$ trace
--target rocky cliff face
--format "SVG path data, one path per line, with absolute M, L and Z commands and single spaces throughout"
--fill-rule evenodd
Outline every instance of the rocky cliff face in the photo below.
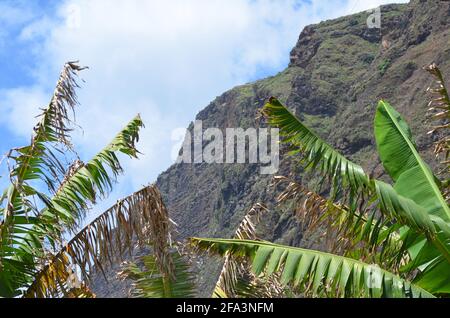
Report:
M 367 27 L 368 13 L 362 13 L 324 22 L 306 27 L 301 33 L 297 44 L 291 52 L 290 63 L 286 69 L 275 76 L 234 88 L 220 96 L 198 114 L 196 119 L 203 120 L 203 128 L 214 127 L 224 128 L 229 127 L 257 127 L 261 124 L 255 119 L 258 109 L 262 107 L 270 96 L 276 96 L 296 113 L 310 127 L 331 144 L 376 176 L 381 176 L 382 170 L 375 149 L 372 123 L 378 99 L 385 99 L 397 108 L 408 120 L 417 139 L 418 147 L 430 163 L 435 162 L 430 153 L 433 137 L 427 135 L 426 108 L 428 97 L 425 92 L 432 80 L 422 68 L 432 62 L 436 62 L 450 79 L 450 3 L 446 1 L 429 1 L 413 0 L 409 5 L 389 5 L 381 7 L 381 29 L 371 29 Z M 230 237 L 246 211 L 256 202 L 273 202 L 274 192 L 269 187 L 271 176 L 260 175 L 258 164 L 203 164 L 176 164 L 160 175 L 157 181 L 172 217 L 179 226 L 180 236 Z M 302 245 L 310 239 L 302 237 L 299 227 L 288 211 L 273 209 L 263 223 L 261 231 L 265 239 L 292 245 Z M 200 296 L 209 296 L 217 277 L 220 263 L 214 263 L 202 267 Z M 283 157 L 279 174 L 295 171 L 301 181 L 302 170 L 293 159 Z

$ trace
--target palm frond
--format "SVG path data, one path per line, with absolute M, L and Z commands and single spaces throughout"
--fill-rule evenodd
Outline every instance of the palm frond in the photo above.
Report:
M 224 263 L 213 293 L 213 297 L 218 297 L 223 294 L 227 295 L 227 297 L 235 297 L 237 288 L 238 277 L 245 271 L 245 265 L 236 261 L 229 255 L 225 255 L 224 259 Z M 240 223 L 235 233 L 234 238 L 255 240 L 257 239 L 256 230 L 256 226 L 259 222 L 263 213 L 267 212 L 267 208 L 263 205 L 258 203 L 251 208 L 246 214 Z
M 117 155 L 119 152 L 130 156 L 136 158 L 138 152 L 136 148 L 136 143 L 139 137 L 139 131 L 143 124 L 139 114 L 117 134 L 109 145 L 108 145 L 90 160 L 84 164 L 79 161 L 77 165 L 71 166 L 72 170 L 65 177 L 64 181 L 60 186 L 56 194 L 51 198 L 50 203 L 47 207 L 40 212 L 39 218 L 45 219 L 46 223 L 58 223 L 70 229 L 76 229 L 80 220 L 82 220 L 89 205 L 95 203 L 98 196 L 105 197 L 111 189 L 118 175 L 123 171 Z
M 398 231 L 400 225 L 391 223 L 385 219 L 374 209 L 365 213 L 358 210 L 353 211 L 343 204 L 329 200 L 289 178 L 282 176 L 274 176 L 272 187 L 284 186 L 284 190 L 276 197 L 277 205 L 285 205 L 289 202 L 294 215 L 302 226 L 303 236 L 307 237 L 314 233 L 321 234 L 319 239 L 324 239 L 328 250 L 338 254 L 347 255 L 358 253 L 358 258 L 367 259 L 377 259 L 390 268 L 398 262 L 402 244 Z
M 213 296 L 217 298 L 254 297 L 262 298 L 273 297 L 278 297 L 283 291 L 275 276 L 271 277 L 270 281 L 262 281 L 256 276 L 251 273 L 250 266 L 247 262 L 235 259 L 232 255 L 227 254 L 224 258 L 224 263 L 219 277 L 214 289 Z M 261 203 L 257 203 L 248 211 L 239 225 L 235 233 L 234 238 L 244 240 L 257 240 L 256 226 L 260 222 L 263 215 L 268 212 L 267 207 Z
M 59 177 L 65 174 L 64 165 L 59 161 L 55 152 L 62 152 L 72 149 L 69 135 L 73 123 L 70 114 L 77 105 L 76 89 L 78 85 L 76 81 L 77 72 L 85 69 L 73 61 L 65 64 L 59 78 L 51 101 L 40 116 L 38 124 L 34 128 L 34 132 L 30 144 L 24 147 L 12 149 L 7 155 L 10 174 L 10 185 L 5 191 L 1 201 L 0 248 L 0 273 L 0 289 L 1 295 L 12 296 L 16 294 L 18 286 L 27 281 L 26 274 L 33 270 L 36 265 L 34 259 L 36 255 L 26 255 L 30 251 L 29 242 L 39 247 L 35 250 L 41 253 L 43 248 L 40 233 L 36 231 L 30 231 L 29 224 L 38 224 L 36 216 L 40 213 L 36 200 L 45 206 L 49 201 L 48 196 L 35 188 L 32 183 L 39 181 L 46 183 L 50 190 L 55 190 Z M 29 232 L 31 238 L 27 243 L 22 240 L 23 232 Z M 19 255 L 22 251 L 25 255 Z
M 450 100 L 443 76 L 440 70 L 436 64 L 434 63 L 425 68 L 435 79 L 435 85 L 428 88 L 427 91 L 431 94 L 433 99 L 428 103 L 428 111 L 432 114 L 431 119 L 439 123 L 427 134 L 437 134 L 440 136 L 437 142 L 436 141 L 434 151 L 437 157 L 442 156 L 444 161 L 442 163 L 445 167 L 445 171 L 449 173 L 449 168 L 450 160 L 449 162 L 450 150 L 450 140 L 447 134 L 447 132 L 450 127 Z
M 8 153 L 7 157 L 17 163 L 10 170 L 11 187 L 3 198 L 6 202 L 3 213 L 0 239 L 5 240 L 7 233 L 9 224 L 12 224 L 12 219 L 17 213 L 13 212 L 28 212 L 26 211 L 14 211 L 16 208 L 15 202 L 16 200 L 26 203 L 26 199 L 29 195 L 26 190 L 29 190 L 28 181 L 43 178 L 44 171 L 48 170 L 55 175 L 59 174 L 54 170 L 60 168 L 61 164 L 55 159 L 47 143 L 60 143 L 68 147 L 71 146 L 69 139 L 68 133 L 71 129 L 70 127 L 71 121 L 68 108 L 73 110 L 77 104 L 77 99 L 75 89 L 78 85 L 75 79 L 78 72 L 84 69 L 75 63 L 70 62 L 65 64 L 61 73 L 53 96 L 47 108 L 43 110 L 38 123 L 34 128 L 34 133 L 29 146 L 13 149 Z M 49 159 L 47 162 L 45 158 Z
M 93 272 L 98 271 L 104 272 L 107 266 L 122 261 L 124 254 L 137 244 L 143 244 L 150 241 L 157 242 L 161 235 L 159 231 L 164 232 L 168 225 L 165 217 L 161 222 L 161 215 L 166 215 L 166 211 L 160 194 L 156 187 L 151 185 L 123 199 L 102 214 L 82 230 L 59 251 L 36 276 L 36 278 L 23 296 L 28 297 L 59 297 L 65 295 L 65 285 L 71 272 L 78 270 L 81 282 L 88 282 Z M 160 254 L 158 261 L 160 265 L 167 261 L 164 254 Z
M 9 244 L 10 255 L 3 255 L 2 260 L 11 259 L 15 261 L 5 264 L 10 265 L 12 273 L 16 273 L 16 285 L 15 290 L 20 286 L 24 287 L 30 284 L 37 268 L 47 266 L 46 254 L 52 251 L 46 251 L 45 242 L 50 243 L 53 249 L 57 249 L 62 239 L 64 232 L 68 229 L 74 230 L 78 226 L 78 222 L 82 220 L 88 208 L 90 203 L 94 203 L 98 195 L 106 196 L 122 169 L 116 153 L 121 152 L 131 156 L 136 156 L 137 152 L 135 145 L 142 122 L 138 115 L 116 136 L 110 144 L 85 164 L 80 162 L 71 166 L 58 190 L 52 199 L 42 194 L 40 196 L 44 201 L 45 207 L 36 213 L 33 219 L 25 218 L 21 223 L 16 215 L 11 233 L 15 236 L 14 243 Z M 27 194 L 32 194 L 33 189 L 29 186 Z M 16 206 L 21 207 L 19 200 Z M 8 251 L 7 247 L 1 251 Z M 21 280 L 17 280 L 18 276 Z
M 362 167 L 350 161 L 314 133 L 274 97 L 271 97 L 269 101 L 262 109 L 262 113 L 267 119 L 269 124 L 280 129 L 280 135 L 284 137 L 283 142 L 289 144 L 293 149 L 291 153 L 295 154 L 300 153 L 305 161 L 306 167 L 313 169 L 318 168 L 326 175 L 330 178 L 335 197 L 347 187 L 351 193 L 349 197 L 351 203 L 354 204 L 362 192 L 370 192 L 370 186 L 369 177 L 364 171 Z
M 117 275 L 122 279 L 129 279 L 134 280 L 130 292 L 130 296 L 138 298 L 191 298 L 195 296 L 195 276 L 191 269 L 190 262 L 176 250 L 171 250 L 168 255 L 171 259 L 173 265 L 172 272 L 172 277 L 168 277 L 163 274 L 160 269 L 160 265 L 155 255 L 150 254 L 142 257 L 138 260 L 143 264 L 144 270 L 134 263 L 126 263 L 123 270 Z
M 299 290 L 318 297 L 334 297 L 338 296 L 355 297 L 434 297 L 429 292 L 405 280 L 394 274 L 384 270 L 377 266 L 341 256 L 310 250 L 279 245 L 271 243 L 245 240 L 235 240 L 192 238 L 191 243 L 197 248 L 222 255 L 229 253 L 237 257 L 246 257 L 252 259 L 255 276 L 262 274 L 269 276 L 276 272 L 280 272 L 283 283 L 292 285 Z
M 190 250 L 185 248 L 186 246 L 179 242 L 173 242 L 172 238 L 172 234 L 175 224 L 171 219 L 158 191 L 157 193 L 159 199 L 155 201 L 155 207 L 148 222 L 148 232 L 149 238 L 146 243 L 150 248 L 150 254 L 139 257 L 138 262 L 143 264 L 140 266 L 134 262 L 127 262 L 122 265 L 123 270 L 117 274 L 120 279 L 131 279 L 133 283 L 129 294 L 133 297 L 146 298 L 186 298 L 195 296 L 195 283 L 196 277 L 192 269 L 192 261 L 194 258 Z

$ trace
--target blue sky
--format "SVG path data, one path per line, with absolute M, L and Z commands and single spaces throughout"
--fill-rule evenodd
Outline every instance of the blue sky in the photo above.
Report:
M 74 140 L 83 159 L 87 159 L 105 145 L 126 122 L 139 112 L 146 124 L 139 147 L 144 154 L 139 161 L 124 161 L 126 172 L 111 198 L 104 205 L 155 180 L 158 174 L 171 165 L 171 131 L 180 127 L 186 127 L 196 114 L 217 96 L 234 86 L 275 74 L 287 66 L 291 49 L 305 25 L 368 9 L 393 1 L 377 0 L 369 1 L 347 0 L 332 1 L 320 0 L 298 1 L 242 0 L 73 0 L 58 1 L 0 0 L 0 153 L 5 153 L 10 147 L 26 144 L 40 107 L 47 103 L 63 63 L 68 60 L 78 60 L 91 68 L 83 72 L 82 77 L 86 81 L 79 93 L 81 105 L 78 111 L 77 121 L 84 129 L 75 133 Z

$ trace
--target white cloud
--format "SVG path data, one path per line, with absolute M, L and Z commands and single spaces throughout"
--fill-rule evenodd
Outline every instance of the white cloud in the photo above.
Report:
M 287 64 L 289 52 L 295 43 L 302 28 L 308 24 L 374 7 L 388 1 L 332 1 L 318 0 L 296 5 L 294 0 L 281 1 L 197 0 L 146 1 L 138 0 L 70 0 L 63 3 L 58 11 L 61 20 L 49 22 L 48 17 L 29 25 L 22 31 L 21 40 L 26 41 L 41 36 L 44 40 L 39 45 L 40 63 L 35 67 L 36 85 L 30 88 L 22 88 L 0 93 L 0 103 L 11 102 L 4 118 L 16 134 L 29 137 L 29 124 L 37 113 L 33 105 L 40 106 L 44 96 L 48 96 L 61 66 L 66 60 L 80 59 L 83 64 L 92 67 L 81 75 L 86 81 L 80 93 L 81 106 L 78 111 L 77 121 L 84 129 L 84 134 L 78 134 L 75 139 L 81 146 L 84 154 L 92 154 L 106 144 L 123 125 L 137 113 L 141 113 L 147 128 L 143 132 L 139 147 L 145 154 L 140 161 L 126 161 L 127 174 L 124 180 L 135 189 L 154 180 L 159 173 L 170 165 L 171 129 L 186 126 L 203 107 L 217 95 L 234 86 L 248 81 L 256 76 L 259 68 L 280 70 Z M 27 125 L 17 126 L 19 116 Z M 23 105 L 16 100 L 27 101 Z
M 33 87 L 21 88 L 0 91 L 1 108 L 2 112 L 8 116 L 0 116 L 0 123 L 9 127 L 16 134 L 25 137 L 30 137 L 32 129 L 36 123 L 35 116 L 39 114 L 39 109 L 45 107 L 48 102 L 48 95 L 40 87 L 34 86 Z

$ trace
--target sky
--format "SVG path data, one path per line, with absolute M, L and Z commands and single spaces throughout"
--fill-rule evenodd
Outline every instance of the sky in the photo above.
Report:
M 366 10 L 391 2 L 408 2 L 399 0 L 340 0 L 336 1 L 314 0 L 69 0 L 62 1 L 45 0 L 0 0 L 0 154 L 6 153 L 9 148 L 28 143 L 40 108 L 47 104 L 64 62 L 77 60 L 90 68 L 82 72 L 81 77 L 84 81 L 78 95 L 80 103 L 77 113 L 77 122 L 83 129 L 75 132 L 73 140 L 82 158 L 87 160 L 106 145 L 127 122 L 140 112 L 146 127 L 142 132 L 138 148 L 143 154 L 139 160 L 123 160 L 125 171 L 110 198 L 100 205 L 105 207 L 119 198 L 155 181 L 158 175 L 172 164 L 171 151 L 174 144 L 170 134 L 174 129 L 187 127 L 197 113 L 216 97 L 235 86 L 276 74 L 288 65 L 290 52 L 304 26 L 324 20 Z

